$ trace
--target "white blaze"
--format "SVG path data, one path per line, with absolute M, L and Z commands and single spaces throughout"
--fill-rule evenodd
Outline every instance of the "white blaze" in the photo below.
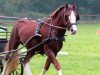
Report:
M 76 33 L 77 29 L 76 24 L 75 26 L 76 22 L 76 17 L 73 11 L 71 11 L 71 13 L 69 17 L 70 23 L 72 24 L 71 29 L 72 30 L 71 33 L 74 34 Z
M 73 11 L 72 11 L 69 17 L 70 22 L 72 23 L 76 23 L 76 17 Z

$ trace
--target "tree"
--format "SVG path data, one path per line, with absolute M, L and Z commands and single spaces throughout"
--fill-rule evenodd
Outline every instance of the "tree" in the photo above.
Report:
M 19 16 L 17 15 L 22 16 L 29 16 L 36 12 L 37 13 L 35 14 L 40 13 L 48 14 L 52 12 L 62 5 L 63 5 L 68 1 L 68 3 L 73 4 L 75 1 L 77 4 L 77 10 L 78 10 L 80 14 L 99 14 L 100 12 L 99 7 L 100 9 L 99 3 L 100 5 L 100 0 L 67 0 L 67 1 L 65 0 L 0 0 L 0 14 L 2 14 L 10 16 Z

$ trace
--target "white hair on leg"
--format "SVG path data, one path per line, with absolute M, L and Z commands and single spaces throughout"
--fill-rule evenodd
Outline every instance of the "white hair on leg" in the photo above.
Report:
M 58 75 L 62 75 L 62 71 L 60 69 L 58 72 Z
M 40 75 L 45 75 L 46 71 L 44 68 L 43 69 Z
M 32 73 L 30 69 L 29 63 L 28 61 L 25 65 L 26 74 L 28 75 L 32 75 Z
M 3 62 L 3 67 L 4 67 L 2 72 L 1 75 L 6 75 L 6 71 L 7 65 L 8 63 L 6 61 L 4 64 Z

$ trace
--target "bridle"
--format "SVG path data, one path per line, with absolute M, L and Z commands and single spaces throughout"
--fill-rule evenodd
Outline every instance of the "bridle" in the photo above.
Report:
M 45 22 L 42 22 L 45 24 L 51 27 L 53 27 L 59 29 L 67 30 L 68 29 L 64 27 L 56 26 L 54 25 L 52 21 L 50 24 L 49 24 Z M 52 16 L 51 19 L 53 19 Z
M 67 25 L 66 27 L 66 25 L 63 27 L 55 25 L 54 26 L 53 20 L 54 22 L 53 16 L 48 17 L 50 18 L 50 23 L 48 23 L 45 21 L 44 20 L 43 24 L 46 25 L 50 26 L 49 35 L 49 37 L 54 38 L 54 37 L 51 37 L 51 32 L 56 30 L 55 29 L 55 28 L 63 30 L 66 30 L 64 31 L 69 30 L 67 31 L 71 30 L 71 26 L 76 25 L 76 23 L 72 23 Z M 66 21 L 66 16 L 67 11 L 64 7 L 64 12 L 60 14 L 62 15 L 59 17 L 63 17 L 61 18 L 63 21 L 63 25 L 64 23 L 65 22 L 68 22 L 68 20 Z M 62 37 L 61 36 L 60 38 L 65 38 L 64 37 L 65 35 Z M 58 38 L 60 37 L 57 37 L 55 38 Z M 67 18 L 68 19 L 68 16 Z M 66 23 L 66 24 L 67 24 L 68 23 Z
M 64 24 L 67 20 L 68 22 L 68 18 L 69 18 L 68 16 L 66 21 L 66 14 L 67 10 L 68 9 L 64 8 L 64 12 L 62 16 Z M 72 25 L 76 25 L 76 23 L 72 23 L 68 25 L 67 27 L 68 31 L 69 29 Z

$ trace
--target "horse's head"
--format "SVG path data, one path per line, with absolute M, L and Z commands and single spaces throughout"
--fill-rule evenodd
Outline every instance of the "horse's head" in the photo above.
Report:
M 68 30 L 71 31 L 71 34 L 75 34 L 77 31 L 76 23 L 80 18 L 78 14 L 78 13 L 75 12 L 76 6 L 75 2 L 73 5 L 69 5 L 68 2 L 66 5 L 65 3 L 63 14 L 63 22 L 66 27 L 67 25 Z

